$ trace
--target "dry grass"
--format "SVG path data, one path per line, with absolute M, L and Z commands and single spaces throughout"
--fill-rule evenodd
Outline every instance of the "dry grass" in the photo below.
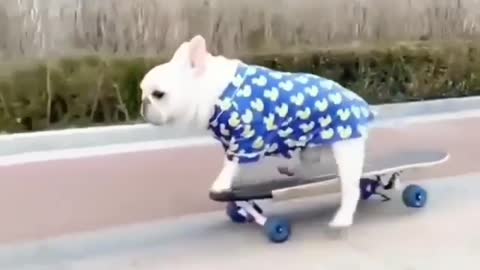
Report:
M 5 60 L 23 57 L 52 57 L 88 53 L 127 55 L 156 55 L 170 52 L 183 41 L 198 33 L 204 35 L 213 51 L 230 55 L 261 50 L 282 50 L 288 48 L 331 46 L 361 41 L 367 42 L 430 39 L 450 40 L 455 39 L 475 39 L 480 34 L 480 0 L 332 0 L 328 1 L 306 0 L 149 0 L 2 0 L 0 4 L 0 58 Z

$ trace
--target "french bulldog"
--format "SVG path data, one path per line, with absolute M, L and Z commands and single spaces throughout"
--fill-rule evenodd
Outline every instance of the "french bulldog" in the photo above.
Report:
M 142 95 L 141 115 L 148 122 L 156 126 L 175 124 L 190 128 L 207 129 L 223 146 L 225 153 L 223 168 L 212 185 L 210 192 L 222 192 L 229 191 L 241 165 L 248 163 L 254 163 L 267 156 L 279 156 L 290 160 L 294 151 L 299 151 L 299 161 L 277 168 L 280 173 L 290 175 L 300 175 L 305 168 L 318 165 L 322 151 L 328 149 L 333 155 L 340 181 L 341 191 L 341 203 L 328 226 L 335 228 L 344 228 L 352 225 L 360 194 L 359 184 L 364 164 L 366 145 L 369 127 L 375 116 L 368 103 L 357 94 L 336 82 L 313 74 L 284 72 L 256 65 L 248 64 L 240 60 L 212 54 L 208 51 L 205 39 L 198 35 L 179 46 L 169 61 L 154 67 L 146 73 L 140 84 Z

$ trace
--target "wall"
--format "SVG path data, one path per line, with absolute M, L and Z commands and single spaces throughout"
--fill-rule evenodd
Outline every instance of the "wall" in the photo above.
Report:
M 343 45 L 361 41 L 395 41 L 437 39 L 458 39 L 479 37 L 480 2 L 473 0 L 390 0 L 386 1 L 364 0 L 354 0 L 317 1 L 311 0 L 269 0 L 259 1 L 251 0 L 233 1 L 211 0 L 187 0 L 171 1 L 165 0 L 131 1 L 107 0 L 5 0 L 0 3 L 0 57 L 18 62 L 19 57 L 50 57 L 96 52 L 104 54 L 156 54 L 169 53 L 186 39 L 197 33 L 204 35 L 213 51 L 229 54 L 237 54 L 242 51 L 274 50 L 293 48 Z

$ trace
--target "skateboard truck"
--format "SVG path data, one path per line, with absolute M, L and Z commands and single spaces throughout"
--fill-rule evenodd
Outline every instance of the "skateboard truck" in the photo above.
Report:
M 393 188 L 398 188 L 399 184 L 399 177 L 400 173 L 395 171 L 390 177 L 386 184 L 384 184 L 380 175 L 376 176 L 374 179 L 370 178 L 361 178 L 360 181 L 361 197 L 365 200 L 369 198 L 373 195 L 378 195 L 382 197 L 382 201 L 389 201 L 391 198 L 385 194 L 378 191 L 379 186 L 384 190 L 389 190 Z

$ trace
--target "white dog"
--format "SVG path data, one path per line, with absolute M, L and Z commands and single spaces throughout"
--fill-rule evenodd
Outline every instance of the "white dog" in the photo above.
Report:
M 147 122 L 157 125 L 174 124 L 211 130 L 214 136 L 222 143 L 226 154 L 223 168 L 211 188 L 211 192 L 221 192 L 229 190 L 241 164 L 257 161 L 264 156 L 277 155 L 290 158 L 294 150 L 300 149 L 300 163 L 278 169 L 282 173 L 291 175 L 301 173 L 305 166 L 312 166 L 320 160 L 321 149 L 330 149 L 335 159 L 341 184 L 341 205 L 329 225 L 333 227 L 347 227 L 351 225 L 360 195 L 359 183 L 363 169 L 368 123 L 374 119 L 374 115 L 365 101 L 354 93 L 332 81 L 312 74 L 281 72 L 263 67 L 245 64 L 241 60 L 211 55 L 208 51 L 203 37 L 196 36 L 189 41 L 184 43 L 178 48 L 169 62 L 155 67 L 146 74 L 140 85 L 142 92 L 142 104 L 141 113 Z

